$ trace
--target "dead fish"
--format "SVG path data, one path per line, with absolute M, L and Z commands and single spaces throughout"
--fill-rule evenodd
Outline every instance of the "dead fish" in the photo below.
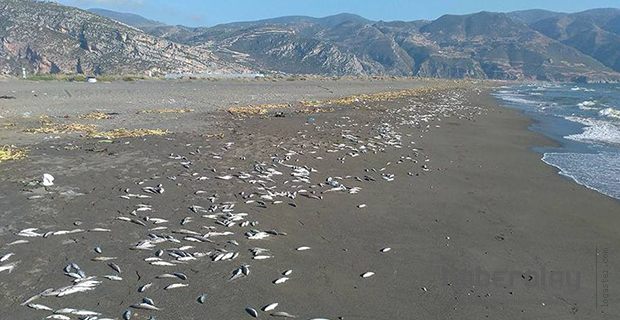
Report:
M 116 257 L 109 257 L 103 256 L 99 256 L 91 259 L 93 261 L 105 261 L 114 260 L 118 258 Z
M 280 284 L 284 283 L 290 279 L 291 278 L 286 277 L 282 277 L 280 278 L 279 278 L 273 281 L 274 284 Z
M 262 311 L 266 312 L 274 310 L 279 304 L 280 303 L 272 303 L 267 305 L 262 308 Z
M 10 253 L 6 254 L 1 257 L 0 258 L 0 262 L 3 262 L 7 260 L 12 256 L 15 254 L 13 253 Z
M 159 194 L 163 194 L 165 191 L 162 184 L 160 184 L 156 187 L 143 187 L 142 190 L 147 193 L 151 193 L 155 194 L 155 193 Z
M 66 308 L 72 311 L 68 312 L 68 313 L 80 316 L 96 316 L 100 315 L 100 313 L 92 311 L 86 310 L 80 310 L 68 308 Z M 61 313 L 57 311 L 56 311 L 56 313 Z
M 229 180 L 233 178 L 234 177 L 230 175 L 227 175 L 223 176 L 216 176 L 216 179 L 225 180 Z
M 147 225 L 143 222 L 139 220 L 134 219 L 130 219 L 130 222 L 137 224 L 141 226 L 145 226 Z
M 23 306 L 28 304 L 47 294 L 54 291 L 54 289 L 53 288 L 49 288 L 45 290 L 44 291 L 29 298 L 25 301 L 20 304 L 21 305 Z
M 249 265 L 243 265 L 242 267 L 241 265 L 241 270 L 244 275 L 247 276 L 251 273 L 250 272 Z
M 203 294 L 201 295 L 197 298 L 197 301 L 202 304 L 204 304 L 206 302 L 207 298 L 207 294 Z
M 44 235 L 41 233 L 39 233 L 35 231 L 39 229 L 37 228 L 26 228 L 28 229 L 24 229 L 17 233 L 18 236 L 27 237 L 41 237 Z
M 243 276 L 243 274 L 241 268 L 236 268 L 238 269 L 233 270 L 230 279 L 229 277 L 229 281 L 233 281 Z
M 172 274 L 182 280 L 186 280 L 188 279 L 187 275 L 183 274 L 185 273 L 180 272 L 176 272 Z
M 63 320 L 71 320 L 71 318 L 67 316 L 59 314 L 52 314 L 54 315 L 50 315 L 45 318 L 46 319 Z
M 168 223 L 169 221 L 165 219 L 159 218 L 151 218 L 147 217 L 146 220 L 146 221 L 151 222 L 154 224 L 159 224 Z
M 83 232 L 85 231 L 81 229 L 75 229 L 73 230 L 63 230 L 52 232 L 51 231 L 51 235 L 62 235 L 71 234 Z
M 254 309 L 250 307 L 246 307 L 245 310 L 248 314 L 255 318 L 258 318 L 258 312 Z
M 11 273 L 16 266 L 18 262 L 15 262 L 11 263 L 0 266 L 0 272 L 7 271 L 9 272 L 7 273 Z
M 362 276 L 360 277 L 364 278 L 368 278 L 373 276 L 376 274 L 373 272 L 366 272 L 360 275 Z
M 7 244 L 7 246 L 29 243 L 29 241 L 27 240 L 17 240 Z
M 111 232 L 111 229 L 101 228 L 92 228 L 94 229 L 90 229 L 87 231 L 92 232 Z
M 174 283 L 169 285 L 165 287 L 164 286 L 164 290 L 169 290 L 179 288 L 187 287 L 189 286 L 188 284 L 178 283 Z
M 144 285 L 140 287 L 139 286 L 138 292 L 142 293 L 143 292 L 152 286 L 152 283 L 148 283 Z
M 122 316 L 124 320 L 130 320 L 132 316 L 132 311 L 130 310 L 126 310 L 123 314 Z
M 281 312 L 276 312 L 269 314 L 274 317 L 292 318 L 297 318 L 297 316 L 296 315 L 288 314 L 290 313 L 279 311 Z
M 389 251 L 392 249 L 389 247 L 385 247 L 387 248 L 383 248 L 379 251 L 382 253 L 384 253 Z
M 150 263 L 151 265 L 160 266 L 176 266 L 176 264 L 165 261 L 155 261 Z
M 115 271 L 120 274 L 122 273 L 121 269 L 117 264 L 113 263 L 109 263 L 108 266 L 109 266 Z
M 304 251 L 309 250 L 312 248 L 307 246 L 301 246 L 303 247 L 299 247 L 295 250 L 300 251 Z
M 64 274 L 66 275 L 73 278 L 78 279 L 84 278 L 83 277 L 83 276 L 77 273 L 73 272 L 68 272 Z
M 144 297 L 143 300 L 144 303 L 151 304 L 149 305 L 155 306 L 155 304 L 154 300 L 147 297 Z
M 257 255 L 259 256 L 254 256 L 253 259 L 256 260 L 263 260 L 272 258 L 274 256 L 266 255 Z
M 112 275 L 106 275 L 103 277 L 109 280 L 116 281 L 122 281 L 123 279 L 123 278 L 118 276 Z
M 158 311 L 162 309 L 147 303 L 138 303 L 140 304 L 135 304 L 131 305 L 132 308 L 139 309 L 155 311 Z
M 285 276 L 290 276 L 288 275 L 292 274 L 293 270 L 289 270 L 291 269 L 284 271 L 283 274 Z
M 40 304 L 32 304 L 32 303 L 27 305 L 28 307 L 33 309 L 38 310 L 53 311 L 53 309 L 47 306 Z
M 67 316 L 66 316 L 63 314 L 53 314 L 46 317 L 44 318 L 47 319 L 64 320 L 71 320 L 71 317 Z
M 361 204 L 356 207 L 360 208 L 364 208 L 368 205 L 364 204 Z
M 100 254 L 102 253 L 102 249 L 99 247 L 95 247 L 94 250 L 96 253 Z

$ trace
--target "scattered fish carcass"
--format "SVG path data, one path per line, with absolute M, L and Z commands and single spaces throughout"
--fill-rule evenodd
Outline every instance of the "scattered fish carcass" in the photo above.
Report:
M 212 175 L 200 171 L 200 148 L 186 154 L 171 154 L 170 159 L 182 162 L 184 172 L 166 172 L 150 179 L 142 179 L 136 184 L 152 186 L 137 187 L 145 194 L 131 193 L 127 188 L 121 196 L 131 206 L 118 212 L 117 223 L 107 228 L 93 228 L 60 230 L 43 232 L 36 228 L 26 228 L 15 234 L 20 237 L 29 238 L 33 242 L 46 240 L 40 238 L 86 232 L 112 232 L 114 227 L 129 228 L 141 236 L 125 244 L 139 256 L 139 265 L 131 265 L 121 258 L 126 273 L 122 277 L 129 278 L 133 269 L 142 274 L 145 268 L 165 271 L 147 282 L 136 289 L 143 293 L 153 286 L 168 291 L 190 286 L 187 275 L 179 270 L 188 271 L 198 265 L 196 260 L 205 257 L 200 263 L 231 261 L 244 263 L 250 259 L 263 261 L 268 265 L 274 257 L 270 249 L 254 247 L 250 248 L 251 256 L 245 251 L 249 244 L 261 243 L 265 247 L 287 233 L 260 227 L 255 211 L 286 202 L 297 208 L 297 203 L 290 203 L 300 195 L 317 201 L 332 196 L 355 196 L 364 190 L 364 183 L 382 183 L 394 181 L 397 177 L 389 167 L 414 160 L 419 150 L 411 149 L 412 153 L 365 174 L 334 176 L 317 182 L 318 170 L 300 160 L 320 161 L 324 159 L 335 159 L 343 163 L 354 158 L 364 157 L 390 149 L 400 149 L 408 147 L 397 126 L 420 126 L 449 111 L 450 107 L 439 107 L 431 114 L 414 115 L 413 110 L 387 111 L 389 116 L 400 121 L 382 122 L 362 127 L 350 118 L 343 118 L 333 126 L 341 133 L 333 136 L 333 143 L 313 143 L 307 147 L 297 149 L 293 146 L 281 147 L 277 154 L 270 157 L 271 161 L 257 161 L 248 168 L 211 167 Z M 118 275 L 87 275 L 80 267 L 72 266 L 65 274 L 72 278 L 72 285 L 42 292 L 39 297 L 52 296 L 61 297 L 80 292 L 95 290 L 101 283 L 101 278 L 122 282 L 116 285 L 125 285 L 130 282 L 122 280 L 120 265 L 108 261 L 120 259 L 102 256 L 102 247 L 95 247 L 94 252 L 101 255 L 90 258 L 93 262 L 106 262 Z M 173 191 L 172 182 L 200 184 L 200 190 L 188 193 L 195 205 L 175 203 L 176 209 L 187 208 L 180 217 L 166 211 L 170 208 L 158 208 L 159 200 L 166 201 L 168 194 L 158 180 L 162 177 L 171 181 L 166 187 Z M 129 308 L 151 311 L 161 310 L 150 299 L 122 306 L 126 310 L 121 316 L 129 320 L 134 314 Z M 232 281 L 250 276 L 250 265 L 240 265 L 222 278 Z M 284 311 L 274 312 L 279 303 L 271 303 L 260 309 L 274 317 L 296 318 L 293 314 Z M 240 188 L 236 196 L 226 193 L 212 193 L 206 186 L 210 182 L 224 188 Z M 209 159 L 222 160 L 236 146 L 232 144 L 224 144 L 221 152 L 209 154 Z M 272 282 L 282 284 L 289 280 L 292 273 L 290 269 L 283 272 L 281 277 Z M 29 303 L 28 308 L 47 311 L 54 310 L 44 304 Z M 14 271 L 17 262 L 0 266 L 0 271 Z M 207 303 L 207 294 L 199 294 L 196 301 L 202 304 Z M 254 317 L 258 317 L 258 310 L 248 307 L 245 312 Z M 104 245 L 106 256 L 110 252 L 122 257 L 104 243 L 96 242 Z M 0 257 L 0 262 L 8 261 L 14 255 L 10 253 Z M 165 283 L 166 279 L 179 279 L 188 283 Z M 29 240 L 18 240 L 9 244 L 27 244 Z M 310 250 L 310 246 L 300 246 L 295 251 Z M 374 276 L 373 271 L 360 275 L 364 278 Z M 386 247 L 379 251 L 385 253 L 391 250 Z M 359 209 L 367 206 L 357 201 Z M 195 286 L 192 277 L 191 290 Z M 239 247 L 231 251 L 231 246 Z M 105 285 L 115 285 L 107 281 Z M 221 268 L 227 268 L 223 262 Z

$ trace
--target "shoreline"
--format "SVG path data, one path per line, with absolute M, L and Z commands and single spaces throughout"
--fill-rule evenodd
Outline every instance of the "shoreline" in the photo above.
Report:
M 533 150 L 541 155 L 541 161 L 557 170 L 558 174 L 572 182 L 586 188 L 600 193 L 615 200 L 620 200 L 620 196 L 615 189 L 616 182 L 609 177 L 615 176 L 613 163 L 618 151 L 613 146 L 613 142 L 575 138 L 586 134 L 593 126 L 605 128 L 606 123 L 594 125 L 573 120 L 592 117 L 588 114 L 579 114 L 569 108 L 573 103 L 579 106 L 578 102 L 556 102 L 560 93 L 558 89 L 549 93 L 549 97 L 538 94 L 542 98 L 531 98 L 536 95 L 526 90 L 516 95 L 527 96 L 534 100 L 525 100 L 521 103 L 505 97 L 524 89 L 522 85 L 512 88 L 508 87 L 492 94 L 506 108 L 515 110 L 532 121 L 527 129 L 541 135 L 550 140 L 547 144 L 534 146 Z M 541 105 L 565 105 L 568 109 L 551 107 L 552 111 L 540 111 L 547 109 Z M 590 163 L 594 166 L 601 166 L 596 170 L 590 170 L 578 163 Z M 565 99 L 573 99 L 581 101 L 582 97 L 569 96 Z M 569 93 L 566 87 L 562 93 L 568 94 L 573 92 L 574 86 Z M 595 98 L 589 98 L 597 101 L 600 97 Z M 591 86 L 589 90 L 595 91 Z
M 531 120 L 517 111 L 501 106 L 489 93 L 474 87 L 433 91 L 392 101 L 381 101 L 334 108 L 332 112 L 307 114 L 285 111 L 282 118 L 273 114 L 238 118 L 227 114 L 190 114 L 205 124 L 195 130 L 158 137 L 120 138 L 109 144 L 74 136 L 43 142 L 32 149 L 29 159 L 1 164 L 0 200 L 11 205 L 0 217 L 0 254 L 16 252 L 7 262 L 20 261 L 9 277 L 4 271 L 0 304 L 9 306 L 6 313 L 19 320 L 47 314 L 18 304 L 49 287 L 58 288 L 69 281 L 61 269 L 69 262 L 77 262 L 90 276 L 115 273 L 104 263 L 91 261 L 97 245 L 123 269 L 123 281 L 106 281 L 96 290 L 66 298 L 36 300 L 53 308 L 74 307 L 97 310 L 114 319 L 145 295 L 154 299 L 163 310 L 153 313 L 134 310 L 136 319 L 146 319 L 149 313 L 159 318 L 174 314 L 179 319 L 191 319 L 205 312 L 220 319 L 250 319 L 243 309 L 280 302 L 280 310 L 305 318 L 322 317 L 332 319 L 440 318 L 479 319 L 485 316 L 498 319 L 557 318 L 604 319 L 620 312 L 620 300 L 616 294 L 609 297 L 608 306 L 594 308 L 595 284 L 602 277 L 594 271 L 596 250 L 609 249 L 609 288 L 620 288 L 617 260 L 612 253 L 619 240 L 620 205 L 614 200 L 570 182 L 541 160 L 530 147 L 547 143 L 547 138 L 528 129 Z M 154 252 L 128 250 L 155 226 L 198 231 L 233 231 L 232 236 L 212 236 L 213 243 L 158 244 L 163 250 L 191 244 L 197 253 L 223 249 L 240 254 L 235 260 L 213 262 L 207 257 L 177 264 L 171 269 L 151 266 L 143 260 Z M 226 228 L 186 209 L 193 205 L 221 205 L 235 201 L 234 213 L 247 213 L 247 222 L 259 221 L 255 226 Z M 46 232 L 71 229 L 110 228 L 110 233 L 83 232 L 72 235 L 24 238 L 15 233 L 30 227 Z M 166 223 L 146 227 L 114 217 L 144 218 L 145 214 L 130 215 L 138 203 L 147 203 L 154 208 L 145 215 L 167 219 Z M 168 291 L 162 287 L 172 282 L 155 278 L 158 274 L 175 271 L 187 274 L 189 287 Z M 167 192 L 145 199 L 118 200 L 127 187 L 131 193 L 162 183 Z M 47 189 L 19 182 L 37 178 L 46 171 L 56 176 L 56 186 Z M 316 169 L 307 176 L 311 183 L 296 181 L 288 165 Z M 243 264 L 251 264 L 250 276 L 230 282 L 230 271 Z M 252 229 L 276 232 L 264 240 L 251 240 L 242 235 Z M 554 271 L 563 271 L 562 285 L 554 287 L 541 276 Z M 504 280 L 470 282 L 469 273 L 480 276 L 505 274 Z M 253 260 L 249 248 L 264 247 L 273 258 Z M 290 280 L 280 286 L 271 283 L 287 269 L 293 269 Z M 331 180 L 352 190 L 359 187 L 356 193 L 332 190 Z M 151 280 L 154 290 L 141 294 L 135 288 Z M 261 175 L 253 172 L 257 166 L 282 172 Z M 204 306 L 194 301 L 201 292 L 209 295 Z M 565 280 L 580 273 L 578 288 Z M 19 238 L 30 240 L 29 244 L 6 246 Z M 160 121 L 169 121 L 166 115 L 152 115 Z M 238 179 L 239 171 L 255 177 Z M 188 216 L 192 222 L 181 226 L 180 222 Z M 364 279 L 360 275 L 372 271 L 375 275 Z M 303 245 L 312 248 L 306 251 L 295 250 Z M 254 191 L 256 198 L 243 198 Z

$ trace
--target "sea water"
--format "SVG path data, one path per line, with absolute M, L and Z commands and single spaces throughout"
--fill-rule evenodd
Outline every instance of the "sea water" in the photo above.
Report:
M 538 83 L 499 88 L 494 94 L 504 105 L 521 110 L 536 121 L 530 128 L 559 142 L 560 147 L 548 148 L 534 148 L 542 154 L 542 161 L 559 169 L 559 173 L 582 185 L 620 200 L 620 84 L 543 84 Z

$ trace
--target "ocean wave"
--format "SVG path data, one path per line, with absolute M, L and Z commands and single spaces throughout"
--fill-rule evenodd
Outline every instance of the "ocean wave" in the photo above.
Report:
M 578 107 L 583 110 L 592 110 L 597 108 L 593 108 L 597 103 L 598 102 L 594 101 L 587 100 L 577 104 Z
M 574 87 L 569 90 L 574 91 L 592 92 L 594 92 L 597 90 L 591 89 L 580 87 Z
M 585 125 L 582 133 L 565 136 L 564 138 L 576 141 L 589 143 L 590 142 L 620 145 L 620 127 L 608 121 L 591 119 L 571 116 L 573 117 L 565 117 L 567 120 Z
M 615 109 L 610 107 L 599 111 L 599 114 L 606 117 L 616 119 L 620 119 L 620 110 Z
M 565 176 L 570 178 L 579 184 L 617 199 L 620 199 L 620 154 L 614 153 L 583 154 L 579 153 L 545 153 L 542 159 L 544 162 L 559 169 L 561 175 Z
M 503 100 L 509 102 L 520 104 L 529 104 L 536 105 L 540 104 L 539 102 L 531 100 L 524 98 L 528 96 L 518 94 L 510 93 L 501 93 L 497 95 Z

